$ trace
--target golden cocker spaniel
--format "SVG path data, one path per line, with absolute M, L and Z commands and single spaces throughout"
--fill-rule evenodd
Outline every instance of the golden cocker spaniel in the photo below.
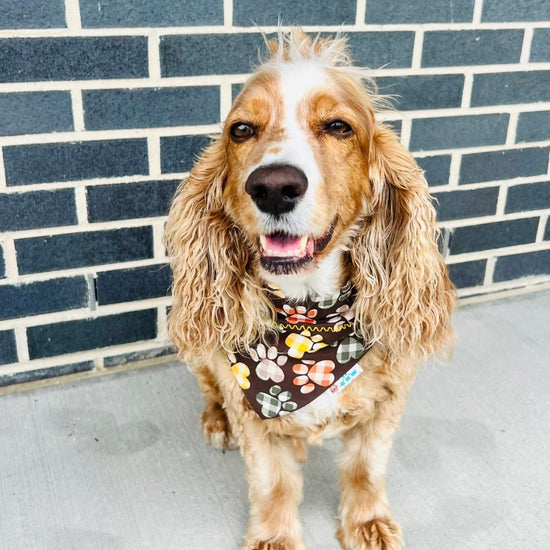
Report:
M 376 121 L 374 111 L 382 102 L 365 72 L 351 65 L 345 38 L 310 38 L 299 30 L 282 31 L 268 45 L 271 55 L 250 78 L 235 101 L 219 137 L 208 147 L 178 190 L 169 214 L 165 240 L 173 267 L 173 307 L 169 321 L 169 332 L 182 360 L 191 366 L 207 402 L 201 419 L 204 439 L 221 449 L 240 447 L 248 469 L 250 515 L 245 550 L 304 550 L 298 511 L 302 492 L 301 463 L 306 459 L 306 446 L 340 434 L 344 445 L 338 464 L 341 493 L 337 537 L 345 550 L 396 550 L 402 547 L 400 529 L 392 517 L 385 490 L 385 471 L 392 442 L 418 363 L 424 357 L 446 351 L 452 340 L 450 317 L 455 294 L 437 245 L 436 215 L 422 171 L 389 128 Z

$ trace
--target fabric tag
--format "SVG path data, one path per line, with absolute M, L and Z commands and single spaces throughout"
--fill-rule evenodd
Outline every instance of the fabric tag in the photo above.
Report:
M 340 378 L 337 382 L 332 385 L 330 389 L 331 393 L 335 394 L 340 392 L 352 382 L 364 371 L 359 364 L 357 364 Z

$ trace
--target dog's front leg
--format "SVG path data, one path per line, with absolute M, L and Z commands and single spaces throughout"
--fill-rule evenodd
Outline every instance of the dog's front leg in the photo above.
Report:
M 301 526 L 298 513 L 298 506 L 302 496 L 302 476 L 301 467 L 296 455 L 292 440 L 274 436 L 265 432 L 262 428 L 256 425 L 245 428 L 243 435 L 242 452 L 246 462 L 249 487 L 250 509 L 250 518 L 246 538 L 245 550 L 304 550 L 301 534 Z
M 402 542 L 400 528 L 394 520 L 387 500 L 385 478 L 387 464 L 394 434 L 403 410 L 405 398 L 397 399 L 395 397 L 375 406 L 375 415 L 370 421 L 358 424 L 343 435 L 344 448 L 340 458 L 340 485 L 341 489 L 340 524 L 337 535 L 344 550 L 398 550 L 402 548 Z

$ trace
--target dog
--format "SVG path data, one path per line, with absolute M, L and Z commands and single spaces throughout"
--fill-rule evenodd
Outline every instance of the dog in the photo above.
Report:
M 390 128 L 376 121 L 375 112 L 384 102 L 364 70 L 352 66 L 345 37 L 310 37 L 298 29 L 292 29 L 267 42 L 269 56 L 251 76 L 235 100 L 219 137 L 206 149 L 176 193 L 167 222 L 165 241 L 173 272 L 173 305 L 169 319 L 169 334 L 181 358 L 195 374 L 206 403 L 200 422 L 205 440 L 221 450 L 239 447 L 246 463 L 251 513 L 244 543 L 245 550 L 304 550 L 298 508 L 302 493 L 301 465 L 306 458 L 307 446 L 340 434 L 344 446 L 338 462 L 341 494 L 337 538 L 345 550 L 396 550 L 402 547 L 402 534 L 390 511 L 385 488 L 385 474 L 390 449 L 419 361 L 428 356 L 447 353 L 452 343 L 451 313 L 456 296 L 438 247 L 436 215 L 423 173 Z

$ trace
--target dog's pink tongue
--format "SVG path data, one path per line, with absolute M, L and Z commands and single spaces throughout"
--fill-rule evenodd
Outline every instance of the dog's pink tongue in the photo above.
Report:
M 279 254 L 283 256 L 291 255 L 297 251 L 300 251 L 301 237 L 279 236 L 266 236 L 266 244 L 269 253 Z

